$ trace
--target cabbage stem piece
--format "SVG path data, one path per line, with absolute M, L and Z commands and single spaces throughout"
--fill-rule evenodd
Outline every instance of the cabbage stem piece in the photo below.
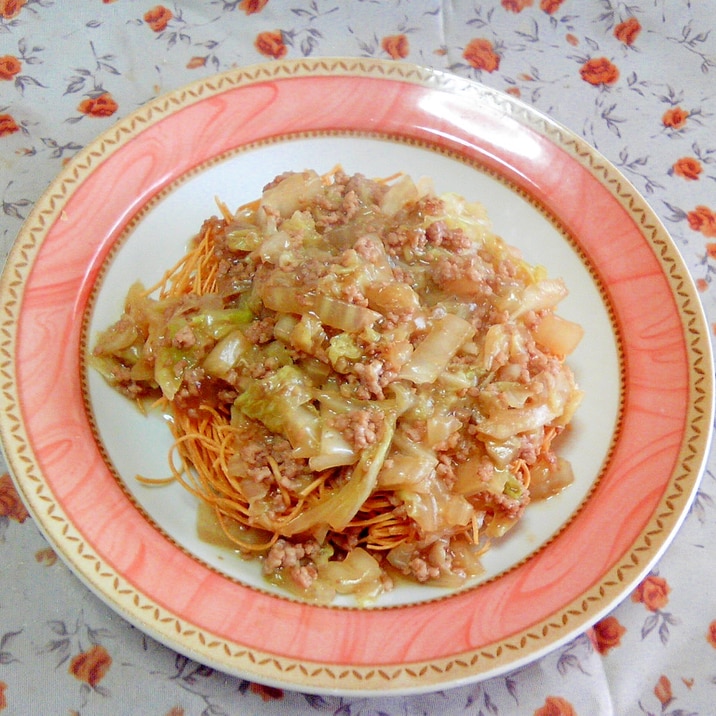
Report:
M 341 432 L 334 428 L 327 425 L 322 428 L 320 442 L 320 454 L 309 459 L 309 466 L 311 470 L 318 472 L 330 468 L 353 464 L 358 460 L 358 456 L 352 446 L 346 441 Z
M 316 299 L 314 307 L 315 312 L 323 324 L 348 333 L 357 333 L 373 324 L 382 317 L 380 313 L 364 307 L 324 295 L 319 295 Z
M 391 455 L 385 462 L 378 476 L 378 488 L 396 490 L 403 489 L 409 489 L 415 492 L 421 492 L 426 490 L 428 485 L 428 479 L 433 472 L 438 463 L 438 459 L 430 455 L 409 455 L 399 453 Z
M 202 365 L 205 371 L 210 375 L 220 378 L 224 378 L 237 363 L 240 357 L 245 353 L 250 350 L 252 346 L 241 330 L 236 330 L 223 338 L 217 343 L 204 360 Z
M 534 284 L 528 285 L 524 290 L 522 294 L 518 309 L 511 314 L 513 318 L 519 317 L 529 311 L 537 311 L 554 308 L 563 299 L 567 296 L 568 292 L 564 283 L 561 279 L 544 279 Z
M 450 361 L 464 343 L 475 335 L 475 328 L 467 321 L 456 315 L 448 313 L 442 318 L 435 321 L 429 333 L 416 348 L 408 361 L 401 370 L 400 377 L 418 384 L 433 383 L 445 369 Z
M 540 321 L 534 330 L 533 335 L 538 344 L 558 356 L 564 357 L 572 353 L 582 339 L 584 331 L 581 325 L 563 318 L 553 313 L 547 313 Z
M 286 177 L 274 186 L 264 191 L 260 201 L 260 206 L 279 213 L 284 218 L 290 217 L 293 213 L 306 205 L 321 192 L 323 184 L 321 177 L 314 171 L 309 171 L 293 174 Z

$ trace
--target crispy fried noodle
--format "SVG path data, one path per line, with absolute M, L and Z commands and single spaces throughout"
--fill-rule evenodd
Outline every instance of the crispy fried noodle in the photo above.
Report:
M 530 499 L 547 498 L 573 481 L 569 463 L 554 452 L 553 441 L 569 423 L 582 396 L 564 359 L 582 339 L 582 327 L 554 313 L 567 291 L 563 282 L 527 262 L 491 230 L 484 208 L 453 193 L 437 195 L 427 179 L 416 182 L 404 175 L 377 181 L 337 169 L 323 177 L 312 171 L 282 174 L 264 189 L 260 199 L 233 212 L 219 201 L 220 216 L 207 219 L 182 260 L 155 287 L 131 286 L 121 318 L 98 336 L 89 361 L 120 393 L 143 404 L 149 401 L 169 414 L 175 440 L 170 459 L 171 477 L 199 498 L 199 533 L 204 540 L 233 547 L 244 557 L 260 558 L 267 579 L 314 603 L 330 603 L 337 594 L 352 594 L 360 601 L 374 599 L 398 578 L 454 588 L 480 573 L 480 555 L 519 520 Z

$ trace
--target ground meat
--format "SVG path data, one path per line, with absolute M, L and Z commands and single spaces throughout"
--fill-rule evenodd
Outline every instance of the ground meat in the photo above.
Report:
M 332 422 L 334 427 L 339 430 L 349 444 L 356 450 L 361 450 L 377 442 L 383 434 L 384 428 L 384 417 L 381 411 L 369 409 L 355 410 L 336 416 Z
M 296 586 L 304 590 L 308 589 L 318 577 L 318 570 L 312 558 L 321 550 L 319 544 L 312 539 L 305 542 L 289 542 L 284 539 L 278 539 L 270 549 L 264 559 L 262 568 L 265 575 L 275 574 L 281 571 L 285 571 Z
M 444 221 L 437 221 L 429 225 L 426 231 L 426 236 L 429 243 L 435 246 L 441 246 L 450 251 L 459 251 L 469 249 L 472 245 L 472 241 L 461 228 L 449 229 L 447 225 Z
M 466 255 L 444 254 L 431 264 L 431 276 L 436 285 L 444 289 L 452 289 L 458 282 L 467 286 L 473 286 L 475 294 L 483 294 L 491 292 L 488 269 L 476 255 Z
M 402 255 L 404 249 L 408 248 L 418 252 L 422 252 L 428 244 L 425 230 L 420 227 L 404 227 L 399 230 L 390 231 L 385 238 L 385 244 L 389 254 L 396 256 Z
M 378 360 L 372 360 L 367 363 L 357 363 L 354 368 L 355 373 L 362 388 L 364 389 L 363 394 L 368 396 L 365 399 L 372 397 L 382 400 L 385 398 L 383 387 L 387 384 L 381 381 L 384 370 L 384 366 L 382 362 Z
M 280 365 L 278 358 L 270 356 L 264 360 L 253 364 L 249 370 L 251 377 L 257 380 L 259 380 L 265 377 L 277 369 Z
M 340 285 L 339 298 L 351 304 L 367 307 L 369 302 L 358 285 L 353 282 L 348 282 Z
M 182 349 L 192 348 L 196 343 L 196 337 L 193 330 L 188 324 L 179 329 L 172 339 L 172 344 L 175 348 Z
M 409 563 L 410 575 L 417 581 L 423 583 L 440 576 L 440 571 L 439 567 L 430 565 L 427 560 L 419 556 L 414 556 Z
M 237 391 L 230 388 L 224 389 L 218 389 L 217 394 L 218 400 L 223 404 L 229 405 L 233 403 L 237 396 Z
M 512 519 L 518 518 L 523 512 L 529 501 L 529 493 L 525 490 L 523 499 L 511 498 L 504 494 L 494 495 L 490 495 L 490 502 L 499 508 L 500 513 L 505 514 Z
M 440 215 L 445 213 L 445 204 L 443 200 L 436 196 L 428 193 L 426 196 L 422 197 L 418 200 L 416 208 L 418 213 L 421 215 L 434 216 Z
M 238 260 L 234 257 L 233 259 L 220 259 L 217 270 L 217 292 L 228 298 L 238 295 L 243 291 L 247 289 L 249 283 L 256 274 L 258 257 L 255 258 L 247 257 L 243 260 Z
M 354 191 L 358 195 L 365 198 L 372 205 L 379 206 L 385 194 L 390 187 L 386 184 L 373 181 L 361 174 L 357 173 L 349 177 L 344 174 L 342 179 L 346 192 Z
M 308 565 L 296 565 L 289 570 L 289 574 L 292 581 L 301 589 L 308 589 L 318 577 L 318 571 L 314 564 Z
M 362 258 L 369 263 L 375 264 L 384 258 L 384 252 L 372 236 L 364 235 L 356 240 L 353 247 L 354 251 Z
M 436 474 L 447 487 L 450 488 L 454 485 L 457 479 L 455 471 L 456 467 L 456 462 L 451 456 L 443 453 L 438 456 L 438 463 L 435 469 L 436 470 Z
M 361 209 L 362 203 L 360 196 L 360 181 L 351 182 L 344 174 L 334 176 L 334 182 L 329 192 L 316 198 L 314 202 L 315 209 L 314 216 L 317 228 L 321 229 L 332 228 L 350 223 Z
M 135 382 L 132 378 L 131 369 L 118 363 L 112 367 L 111 378 L 113 384 L 119 392 L 131 399 L 135 399 L 151 392 L 146 385 Z
M 246 338 L 253 343 L 258 345 L 270 342 L 274 337 L 274 329 L 276 321 L 275 315 L 252 321 L 243 331 Z
M 448 231 L 447 224 L 443 221 L 436 221 L 429 225 L 426 231 L 427 238 L 432 245 L 437 246 L 441 245 L 444 237 Z
M 265 480 L 274 480 L 285 486 L 292 487 L 295 480 L 305 473 L 306 467 L 305 462 L 292 456 L 293 450 L 287 439 L 277 437 L 269 441 L 247 434 L 244 440 L 238 447 L 235 456 L 231 459 L 229 467 L 232 473 L 259 482 Z M 275 476 L 277 471 L 280 477 Z
M 332 277 L 333 271 L 333 266 L 330 262 L 313 257 L 308 257 L 298 263 L 292 262 L 282 263 L 277 267 L 281 274 L 271 276 L 274 269 L 270 266 L 258 266 L 255 278 L 256 283 L 274 286 L 290 287 L 295 291 L 297 300 L 301 301 L 305 294 L 314 288 L 322 278 L 327 276 Z M 270 277 L 265 280 L 264 276 Z
M 300 566 L 308 560 L 319 551 L 320 547 L 315 540 L 309 540 L 305 542 L 290 542 L 280 538 L 272 545 L 264 560 L 263 569 L 264 573 L 273 573 L 280 569 Z
M 360 199 L 354 190 L 349 190 L 345 194 L 342 205 L 342 209 L 344 214 L 344 221 L 347 222 L 351 221 L 355 216 L 360 208 L 361 204 Z

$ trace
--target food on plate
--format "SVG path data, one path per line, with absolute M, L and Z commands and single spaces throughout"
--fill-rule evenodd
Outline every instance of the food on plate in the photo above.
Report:
M 547 498 L 573 481 L 570 464 L 555 452 L 554 439 L 567 428 L 582 396 L 566 359 L 582 338 L 582 327 L 554 312 L 568 292 L 563 282 L 530 263 L 492 231 L 484 208 L 453 193 L 436 194 L 430 181 L 402 175 L 379 181 L 337 169 L 323 176 L 311 171 L 285 173 L 265 187 L 259 199 L 233 212 L 219 201 L 220 215 L 206 220 L 181 261 L 154 287 L 131 286 L 121 317 L 97 337 L 89 361 L 113 387 L 129 398 L 164 410 L 176 441 L 169 460 L 171 476 L 199 498 L 199 532 L 202 539 L 232 547 L 245 557 L 260 558 L 267 579 L 314 603 L 330 603 L 337 594 L 351 594 L 361 602 L 374 599 L 399 579 L 455 588 L 481 572 L 480 555 L 518 522 L 531 499 Z

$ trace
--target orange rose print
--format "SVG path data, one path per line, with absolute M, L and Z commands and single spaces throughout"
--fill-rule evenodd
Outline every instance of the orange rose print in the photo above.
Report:
M 287 48 L 283 40 L 283 36 L 280 30 L 275 31 L 266 31 L 257 35 L 254 45 L 261 54 L 275 59 L 279 59 L 283 57 L 287 54 Z
M 20 130 L 20 128 L 11 115 L 7 114 L 0 114 L 0 137 L 9 135 L 14 133 Z
M 0 0 L 0 17 L 7 20 L 15 18 L 26 4 L 27 0 Z
M 409 54 L 409 45 L 408 38 L 403 34 L 399 34 L 397 35 L 387 36 L 382 39 L 381 44 L 382 49 L 394 60 L 403 59 Z
M 501 4 L 504 9 L 516 13 L 520 12 L 527 7 L 532 6 L 534 0 L 501 0 Z
M 6 517 L 16 521 L 21 524 L 27 519 L 29 515 L 17 492 L 9 474 L 0 475 L 0 517 Z
M 702 165 L 696 158 L 690 157 L 683 157 L 676 161 L 672 168 L 673 173 L 677 176 L 690 180 L 697 180 L 702 172 Z
M 105 648 L 99 645 L 95 644 L 90 649 L 75 656 L 71 661 L 68 671 L 77 679 L 86 683 L 94 688 L 104 677 L 111 666 L 112 660 Z
M 611 61 L 604 57 L 589 59 L 580 69 L 580 74 L 583 80 L 595 86 L 602 85 L 613 85 L 619 79 L 619 73 L 618 69 Z
M 716 259 L 716 243 L 707 243 L 706 246 L 706 252 L 708 257 L 714 259 Z M 708 288 L 708 284 L 706 284 L 706 288 Z
M 260 696 L 265 701 L 284 699 L 284 692 L 280 689 L 264 685 L 253 683 L 250 684 L 250 691 Z
M 578 716 L 572 705 L 565 699 L 561 697 L 552 696 L 548 696 L 545 701 L 544 705 L 534 711 L 534 716 Z
M 605 655 L 613 648 L 621 645 L 621 638 L 626 632 L 626 628 L 620 623 L 616 617 L 608 616 L 594 624 L 592 631 L 593 641 L 596 649 L 600 654 Z
M 500 56 L 495 52 L 493 44 L 489 40 L 482 38 L 477 38 L 470 41 L 463 53 L 463 57 L 470 65 L 476 69 L 485 71 L 491 73 L 499 68 L 500 60 Z
M 707 640 L 711 645 L 712 647 L 716 648 L 716 619 L 709 624 L 709 629 L 706 636 Z
M 659 679 L 654 689 L 654 693 L 656 697 L 662 705 L 662 707 L 666 707 L 673 697 L 670 680 L 663 674 Z
M 186 66 L 187 69 L 195 69 L 206 66 L 207 58 L 208 57 L 194 56 L 189 61 Z
M 80 103 L 76 109 L 82 113 L 88 116 L 100 118 L 112 116 L 117 111 L 118 107 L 117 103 L 113 98 L 110 93 L 106 92 L 98 96 L 84 99 Z
M 579 44 L 579 39 L 575 35 L 571 33 L 567 33 L 566 37 L 565 38 L 569 45 L 576 46 Z
M 13 79 L 22 69 L 22 64 L 15 56 L 9 55 L 0 56 L 0 80 L 4 80 L 8 81 Z
M 708 206 L 700 205 L 687 214 L 687 220 L 689 225 L 692 230 L 697 231 L 710 238 L 716 237 L 716 214 Z
M 643 603 L 647 609 L 654 612 L 663 608 L 668 602 L 668 595 L 670 591 L 670 587 L 664 578 L 651 575 L 646 577 L 634 591 L 631 596 L 632 601 L 638 603 Z
M 564 0 L 540 0 L 540 9 L 549 14 L 553 14 L 559 9 L 562 4 Z
M 0 681 L 0 710 L 3 710 L 8 706 L 6 697 L 5 692 L 7 688 L 7 684 Z
M 696 281 L 696 286 L 698 291 L 700 292 L 704 292 L 708 290 L 709 286 L 709 285 L 708 281 L 703 278 L 698 278 Z
M 642 28 L 638 20 L 634 17 L 630 17 L 616 26 L 614 30 L 614 36 L 626 45 L 630 46 L 634 43 Z
M 684 127 L 690 113 L 680 107 L 674 107 L 665 112 L 662 118 L 662 122 L 665 127 L 676 129 L 680 129 Z
M 50 566 L 54 565 L 57 561 L 57 554 L 49 547 L 41 550 L 38 550 L 35 554 L 35 558 L 37 562 L 46 566 Z
M 260 12 L 265 7 L 269 0 L 242 0 L 239 4 L 239 8 L 244 11 L 247 15 L 254 14 Z
M 173 13 L 167 8 L 161 5 L 157 5 L 145 13 L 143 19 L 150 27 L 155 32 L 162 32 L 167 26 L 169 22 L 173 17 Z

